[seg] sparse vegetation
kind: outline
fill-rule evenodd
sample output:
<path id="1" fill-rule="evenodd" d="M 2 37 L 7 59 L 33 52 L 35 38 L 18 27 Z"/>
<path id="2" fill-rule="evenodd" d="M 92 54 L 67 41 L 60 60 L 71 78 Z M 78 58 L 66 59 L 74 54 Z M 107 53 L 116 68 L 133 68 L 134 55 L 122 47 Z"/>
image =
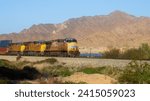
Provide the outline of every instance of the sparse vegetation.
<path id="1" fill-rule="evenodd" d="M 132 63 L 131 61 L 127 67 L 126 65 L 126 67 L 120 75 L 118 79 L 120 83 L 124 83 L 135 84 L 150 84 L 150 65 L 145 62 L 146 63 L 141 63 L 136 61 L 132 61 Z"/>
<path id="2" fill-rule="evenodd" d="M 107 66 L 94 68 L 92 67 L 84 67 L 80 68 L 72 67 L 66 67 L 62 65 L 51 65 L 48 67 L 46 67 L 41 70 L 36 70 L 34 67 L 30 66 L 28 66 L 24 65 L 28 63 L 30 64 L 34 64 L 36 63 L 26 62 L 21 62 L 13 63 L 9 61 L 5 60 L 0 60 L 0 83 L 4 84 L 13 83 L 21 83 L 25 84 L 32 83 L 27 81 L 30 80 L 40 80 L 39 84 L 40 83 L 44 83 L 69 84 L 85 84 L 85 82 L 79 82 L 77 83 L 69 81 L 66 82 L 58 81 L 54 78 L 60 77 L 64 77 L 71 76 L 73 73 L 78 72 L 82 72 L 88 74 L 102 74 L 107 75 L 111 77 L 116 79 L 119 82 L 117 83 L 141 84 L 149 84 L 150 82 L 150 64 L 149 64 L 145 62 L 138 61 L 134 61 L 130 62 L 127 66 L 124 67 L 124 69 L 120 69 L 116 67 Z M 47 59 L 42 61 L 36 62 L 39 63 L 48 62 L 48 63 L 52 64 L 58 61 L 55 59 Z M 23 66 L 23 68 L 17 68 L 20 67 Z M 146 59 L 147 57 L 143 55 Z M 50 81 L 51 79 L 51 83 Z M 20 81 L 22 82 L 19 82 Z"/>
<path id="3" fill-rule="evenodd" d="M 60 84 L 88 84 L 85 82 L 79 82 L 77 83 L 69 81 L 65 81 L 67 82 L 57 82 Z"/>
<path id="4" fill-rule="evenodd" d="M 48 67 L 43 69 L 42 72 L 45 76 L 54 77 L 63 76 L 61 77 L 70 76 L 73 72 L 68 69 L 70 68 L 65 67 L 63 67 L 59 66 L 61 67 L 58 66 L 56 67 Z"/>
<path id="5" fill-rule="evenodd" d="M 111 67 L 107 66 L 108 67 L 103 67 L 91 68 L 88 67 L 87 69 L 86 67 L 79 70 L 79 72 L 82 72 L 88 74 L 103 74 L 111 76 L 114 76 L 119 74 L 121 70 L 119 68 L 115 67 Z"/>
<path id="6" fill-rule="evenodd" d="M 19 83 L 23 84 L 31 84 L 31 83 L 27 81 L 24 81 Z"/>
<path id="7" fill-rule="evenodd" d="M 106 51 L 106 52 L 102 54 L 102 58 L 111 58 L 116 59 L 120 57 L 120 50 L 118 49 L 111 49 L 110 51 Z"/>
<path id="8" fill-rule="evenodd" d="M 53 64 L 59 61 L 56 60 L 58 59 L 53 58 L 50 58 L 40 61 L 35 62 L 35 64 L 40 63 L 38 64 L 43 63 L 48 63 Z"/>
<path id="9" fill-rule="evenodd" d="M 107 68 L 103 67 L 95 68 L 86 67 L 88 68 L 85 67 L 80 70 L 78 71 L 81 72 L 88 74 L 90 74 L 101 73 L 99 74 L 103 73 L 103 71 Z"/>
<path id="10" fill-rule="evenodd" d="M 0 82 L 0 84 L 9 84 L 10 82 L 10 81 L 5 79 L 1 79 Z"/>
<path id="11" fill-rule="evenodd" d="M 129 49 L 124 52 L 120 52 L 119 49 L 113 49 L 109 51 L 106 51 L 104 54 L 103 52 L 102 58 L 106 58 L 117 59 L 125 59 L 140 60 L 149 60 L 150 58 L 150 46 L 149 45 L 145 43 L 146 44 L 142 44 L 139 48 L 133 48 Z"/>
<path id="12" fill-rule="evenodd" d="M 20 80 L 27 80 L 25 79 L 31 80 L 35 79 L 40 76 L 40 74 L 35 68 L 31 67 L 27 67 L 27 66 L 22 69 L 20 69 L 16 67 L 18 65 L 16 65 L 12 62 L 5 60 L 0 60 L 0 83 L 18 83 L 17 80 L 19 81 Z"/>
<path id="13" fill-rule="evenodd" d="M 7 60 L 1 59 L 0 60 L 0 67 L 15 68 L 16 68 L 13 63 Z"/>

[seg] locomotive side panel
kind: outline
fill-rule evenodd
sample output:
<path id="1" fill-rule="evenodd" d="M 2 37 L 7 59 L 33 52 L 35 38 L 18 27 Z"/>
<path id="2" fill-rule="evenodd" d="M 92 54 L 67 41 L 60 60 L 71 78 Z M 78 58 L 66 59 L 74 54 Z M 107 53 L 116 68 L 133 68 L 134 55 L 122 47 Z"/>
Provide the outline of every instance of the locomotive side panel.
<path id="1" fill-rule="evenodd" d="M 44 43 L 33 42 L 29 42 L 25 44 L 25 48 L 26 46 L 25 51 L 25 55 L 43 55 L 46 48 L 46 44 Z"/>
<path id="2" fill-rule="evenodd" d="M 22 51 L 21 46 L 22 48 L 22 44 L 16 43 L 11 44 L 8 48 L 8 53 L 12 55 L 14 55 L 18 54 Z"/>
<path id="3" fill-rule="evenodd" d="M 6 49 L 0 47 L 0 54 L 5 54 L 7 53 L 11 55 L 15 55 L 19 54 L 24 55 L 37 55 L 54 56 L 70 56 L 72 57 L 79 56 L 80 53 L 78 48 L 77 41 L 77 40 L 73 38 L 70 38 L 66 39 L 60 39 L 48 41 L 38 41 L 19 43 L 12 43 L 6 46 L 9 46 L 4 48 Z"/>
<path id="4" fill-rule="evenodd" d="M 53 42 L 49 44 L 48 43 L 46 50 L 47 51 L 51 51 L 51 52 L 55 51 L 59 52 L 57 51 L 67 51 L 67 47 L 65 43 L 63 42 Z"/>
<path id="5" fill-rule="evenodd" d="M 46 45 L 46 49 L 45 52 L 46 56 L 47 54 L 51 56 L 63 56 L 67 55 L 67 44 L 63 41 L 56 41 L 52 42 L 48 42 Z"/>

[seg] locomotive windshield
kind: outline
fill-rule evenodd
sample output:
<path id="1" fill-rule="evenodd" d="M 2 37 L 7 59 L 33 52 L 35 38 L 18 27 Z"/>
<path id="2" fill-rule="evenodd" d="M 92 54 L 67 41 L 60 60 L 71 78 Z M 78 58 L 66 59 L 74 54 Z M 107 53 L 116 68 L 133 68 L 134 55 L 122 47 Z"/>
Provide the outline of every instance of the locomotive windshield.
<path id="1" fill-rule="evenodd" d="M 77 42 L 77 40 L 73 38 L 69 38 L 71 39 L 66 39 L 66 42 Z"/>

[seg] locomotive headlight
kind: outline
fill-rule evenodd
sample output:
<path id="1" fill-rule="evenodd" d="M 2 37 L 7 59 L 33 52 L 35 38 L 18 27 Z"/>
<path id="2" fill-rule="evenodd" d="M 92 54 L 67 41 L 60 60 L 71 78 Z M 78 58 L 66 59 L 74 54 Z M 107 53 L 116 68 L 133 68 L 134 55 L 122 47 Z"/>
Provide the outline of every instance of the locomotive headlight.
<path id="1" fill-rule="evenodd" d="M 78 47 L 76 46 L 71 46 L 68 48 L 72 49 L 76 49 Z"/>
<path id="2" fill-rule="evenodd" d="M 77 51 L 75 50 L 79 47 L 75 46 L 69 46 L 69 49 L 72 51 Z"/>

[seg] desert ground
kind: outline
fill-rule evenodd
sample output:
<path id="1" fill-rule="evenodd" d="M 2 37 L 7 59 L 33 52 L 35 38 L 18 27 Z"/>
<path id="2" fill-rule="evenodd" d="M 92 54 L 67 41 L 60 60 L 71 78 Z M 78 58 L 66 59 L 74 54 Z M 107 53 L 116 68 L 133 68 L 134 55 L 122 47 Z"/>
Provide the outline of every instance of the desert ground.
<path id="1" fill-rule="evenodd" d="M 118 80 L 117 82 L 116 77 L 119 73 L 118 69 L 113 69 L 116 68 L 123 69 L 132 61 L 130 60 L 126 60 L 112 59 L 84 58 L 78 58 L 54 57 L 50 57 L 22 56 L 22 58 L 18 61 L 16 61 L 16 56 L 0 56 L 1 61 L 3 61 L 3 60 L 10 65 L 9 61 L 11 64 L 15 64 L 16 68 L 22 69 L 22 73 L 27 72 L 27 73 L 30 72 L 31 76 L 33 76 L 32 72 L 29 71 L 31 70 L 33 71 L 37 74 L 41 74 L 43 75 L 39 77 L 41 78 L 31 79 L 33 80 L 24 79 L 19 81 L 19 83 L 27 83 L 38 84 L 45 83 L 43 84 L 55 83 L 78 83 L 97 84 L 107 84 L 118 83 Z M 24 70 L 23 68 L 26 67 L 26 66 L 35 68 L 37 70 L 35 71 L 34 70 L 29 68 Z M 145 62 L 150 63 L 150 61 L 138 61 L 139 63 L 143 63 Z M 58 61 L 53 61 L 56 59 Z M 106 67 L 105 68 L 105 69 L 102 68 Z"/>
<path id="2" fill-rule="evenodd" d="M 64 63 L 65 66 L 78 67 L 88 66 L 89 68 L 89 66 L 94 67 L 107 66 L 122 67 L 128 64 L 131 60 L 127 60 L 111 59 L 104 59 L 88 58 L 77 58 L 61 57 L 53 57 L 51 58 L 56 58 L 60 63 Z M 44 60 L 52 57 L 44 57 L 28 56 L 22 56 L 22 58 L 18 61 L 27 61 L 34 62 Z M 16 56 L 0 56 L 0 59 L 5 59 L 11 61 L 16 61 Z M 150 61 L 146 61 L 149 62 L 150 64 Z"/>

